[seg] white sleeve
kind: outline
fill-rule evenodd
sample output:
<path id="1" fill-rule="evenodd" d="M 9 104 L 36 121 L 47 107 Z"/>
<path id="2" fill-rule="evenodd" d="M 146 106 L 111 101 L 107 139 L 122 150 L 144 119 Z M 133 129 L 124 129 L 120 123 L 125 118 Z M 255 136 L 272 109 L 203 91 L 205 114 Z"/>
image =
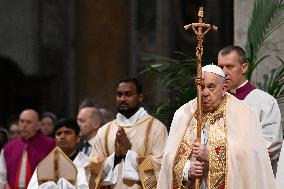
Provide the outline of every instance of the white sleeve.
<path id="1" fill-rule="evenodd" d="M 46 182 L 38 186 L 38 182 L 37 178 L 36 169 L 34 172 L 32 177 L 30 181 L 27 189 L 76 189 L 89 189 L 87 181 L 83 182 L 80 182 L 78 179 L 79 178 L 82 176 L 86 176 L 84 175 L 82 175 L 82 168 L 79 168 L 78 170 L 77 181 L 77 187 L 73 186 L 70 182 L 63 178 L 60 178 L 57 183 L 57 185 L 55 182 L 51 181 Z"/>
<path id="2" fill-rule="evenodd" d="M 28 187 L 27 189 L 38 189 L 39 188 L 38 183 L 37 172 L 36 174 L 37 170 L 36 168 L 29 182 Z"/>
<path id="3" fill-rule="evenodd" d="M 270 154 L 271 160 L 275 159 L 280 156 L 280 153 L 283 139 L 282 130 L 281 119 L 281 115 L 279 107 L 275 98 L 271 106 L 272 107 L 267 107 L 261 115 L 261 123 L 265 140 L 268 150 Z"/>
<path id="4" fill-rule="evenodd" d="M 57 189 L 75 189 L 77 188 L 70 183 L 70 182 L 63 178 L 60 178 L 57 183 Z M 47 189 L 49 189 L 48 187 Z"/>
<path id="5" fill-rule="evenodd" d="M 188 173 L 190 169 L 191 161 L 189 160 L 187 160 L 184 166 L 183 171 L 183 180 L 186 182 L 190 182 L 188 178 L 189 174 Z"/>
<path id="6" fill-rule="evenodd" d="M 136 181 L 139 181 L 140 179 L 137 169 L 137 153 L 133 151 L 129 150 L 128 149 L 125 159 L 125 163 L 124 161 L 123 167 L 122 178 L 124 179 Z"/>
<path id="7" fill-rule="evenodd" d="M 77 167 L 78 171 L 77 176 L 77 187 L 78 189 L 82 189 L 86 188 L 86 189 L 90 188 L 88 186 L 88 181 L 85 173 L 85 169 L 82 167 Z"/>
<path id="8" fill-rule="evenodd" d="M 51 181 L 46 182 L 40 185 L 39 188 L 40 189 L 75 189 L 77 188 L 70 183 L 70 182 L 63 178 L 60 178 L 57 183 L 57 185 L 55 182 Z M 38 188 L 33 188 L 36 189 Z"/>
<path id="9" fill-rule="evenodd" d="M 271 161 L 279 157 L 281 149 L 283 138 L 281 120 L 281 115 L 279 106 L 276 99 L 270 95 L 260 90 L 256 89 L 255 89 L 244 99 L 244 103 L 254 110 L 256 114 L 259 119 L 265 141 L 270 157 Z"/>
<path id="10" fill-rule="evenodd" d="M 58 188 L 55 182 L 51 181 L 47 181 L 49 182 L 46 182 L 42 184 L 37 188 L 32 188 L 35 189 L 58 189 Z"/>
<path id="11" fill-rule="evenodd" d="M 88 180 L 89 166 L 90 160 L 89 156 L 88 156 L 81 152 L 79 152 L 76 157 L 73 161 L 73 162 L 77 168 L 78 172 L 77 173 L 77 188 L 83 189 L 84 188 L 88 188 Z"/>
<path id="12" fill-rule="evenodd" d="M 5 160 L 4 153 L 4 149 L 2 149 L 0 155 L 0 186 L 6 184 L 7 182 L 7 172 Z"/>
<path id="13" fill-rule="evenodd" d="M 101 183 L 102 187 L 103 186 L 111 185 L 116 183 L 118 178 L 118 165 L 115 166 L 117 167 L 114 167 L 115 153 L 114 153 L 108 157 L 105 161 L 103 169 L 102 178 L 103 179 Z"/>
<path id="14" fill-rule="evenodd" d="M 122 174 L 122 178 L 124 179 L 138 181 L 140 180 L 139 175 L 137 169 L 137 153 L 133 151 L 129 150 L 128 151 L 125 158 L 125 162 L 123 163 Z M 114 158 L 115 160 L 114 153 L 106 159 L 103 170 L 102 183 L 103 186 L 111 185 L 116 183 L 118 178 L 118 166 L 117 164 L 115 168 L 114 165 Z"/>
<path id="15" fill-rule="evenodd" d="M 77 187 L 73 185 L 67 180 L 63 178 L 60 178 L 57 183 L 57 185 L 55 182 L 51 181 L 46 182 L 40 185 L 39 187 L 33 189 L 88 189 L 90 188 L 86 185 L 82 185 L 78 186 Z"/>

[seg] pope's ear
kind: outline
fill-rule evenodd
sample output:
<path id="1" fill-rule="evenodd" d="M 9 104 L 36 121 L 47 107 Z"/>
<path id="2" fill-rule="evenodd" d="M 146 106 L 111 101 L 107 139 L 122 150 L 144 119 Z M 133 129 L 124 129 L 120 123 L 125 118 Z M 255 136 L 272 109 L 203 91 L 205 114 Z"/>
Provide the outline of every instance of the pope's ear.
<path id="1" fill-rule="evenodd" d="M 225 82 L 222 87 L 223 92 L 222 93 L 223 96 L 228 90 L 228 86 Z"/>

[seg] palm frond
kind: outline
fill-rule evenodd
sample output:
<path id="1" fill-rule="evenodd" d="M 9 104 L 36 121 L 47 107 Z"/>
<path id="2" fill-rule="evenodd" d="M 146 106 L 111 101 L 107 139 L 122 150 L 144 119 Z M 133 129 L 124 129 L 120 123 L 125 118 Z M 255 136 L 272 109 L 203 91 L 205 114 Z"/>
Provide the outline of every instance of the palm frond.
<path id="1" fill-rule="evenodd" d="M 274 69 L 272 69 L 269 73 L 264 75 L 263 78 L 262 82 L 258 82 L 257 85 L 259 88 L 267 92 L 276 98 L 278 98 L 284 95 L 284 60 L 279 57 L 277 57 L 278 59 L 282 64 L 278 67 Z"/>
<path id="2" fill-rule="evenodd" d="M 156 76 L 159 80 L 166 91 L 164 91 L 168 94 L 168 98 L 162 99 L 160 103 L 155 108 L 155 114 L 163 123 L 169 127 L 174 113 L 179 107 L 191 99 L 195 97 L 195 86 L 194 84 L 196 68 L 196 60 L 186 53 L 182 52 L 175 52 L 176 57 L 178 58 L 174 59 L 148 54 L 143 54 L 143 58 L 142 60 L 144 64 L 144 70 L 141 71 L 140 74 L 150 74 Z"/>
<path id="3" fill-rule="evenodd" d="M 248 57 L 249 67 L 248 76 L 249 81 L 250 80 L 254 69 L 256 68 L 258 64 L 264 60 L 267 55 L 263 49 L 264 44 L 272 34 L 284 24 L 284 7 L 283 0 L 255 0 L 254 7 L 249 26 L 247 36 L 247 41 L 245 47 Z M 261 53 L 262 57 L 258 57 Z"/>

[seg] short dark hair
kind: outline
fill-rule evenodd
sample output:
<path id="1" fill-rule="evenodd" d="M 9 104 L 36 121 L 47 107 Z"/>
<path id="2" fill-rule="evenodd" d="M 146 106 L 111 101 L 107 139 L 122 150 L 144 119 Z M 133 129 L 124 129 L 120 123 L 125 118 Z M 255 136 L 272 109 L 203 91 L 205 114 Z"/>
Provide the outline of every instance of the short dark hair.
<path id="1" fill-rule="evenodd" d="M 52 119 L 54 125 L 55 124 L 57 120 L 57 117 L 54 113 L 50 112 L 44 112 L 43 114 L 42 112 L 41 119 L 41 120 L 46 117 L 48 117 Z"/>
<path id="2" fill-rule="evenodd" d="M 57 130 L 63 127 L 69 128 L 74 130 L 74 131 L 77 136 L 80 132 L 80 129 L 78 125 L 76 120 L 69 118 L 62 118 L 58 120 L 54 128 L 54 132 L 55 134 Z"/>
<path id="3" fill-rule="evenodd" d="M 134 78 L 124 78 L 120 80 L 119 80 L 117 84 L 117 88 L 119 85 L 119 84 L 124 83 L 134 83 L 136 87 L 137 93 L 140 94 L 142 93 L 143 86 L 138 79 Z"/>
<path id="4" fill-rule="evenodd" d="M 243 48 L 239 47 L 241 46 L 235 46 L 231 45 L 229 46 L 228 46 L 222 49 L 219 53 L 219 54 L 223 55 L 227 55 L 234 51 L 235 52 L 236 52 L 239 58 L 239 62 L 242 64 L 247 63 L 246 53 Z"/>

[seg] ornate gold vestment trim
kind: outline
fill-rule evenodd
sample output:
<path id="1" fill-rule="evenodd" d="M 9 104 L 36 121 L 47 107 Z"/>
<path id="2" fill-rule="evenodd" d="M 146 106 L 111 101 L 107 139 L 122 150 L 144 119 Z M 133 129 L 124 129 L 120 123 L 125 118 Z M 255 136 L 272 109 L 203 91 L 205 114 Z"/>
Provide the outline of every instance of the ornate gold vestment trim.
<path id="1" fill-rule="evenodd" d="M 144 144 L 141 150 L 138 155 L 137 161 L 138 171 L 140 177 L 141 183 L 144 189 L 156 189 L 157 187 L 157 174 L 154 168 L 151 153 L 150 137 L 150 133 L 152 128 L 154 117 L 150 116 L 143 121 L 138 124 L 140 124 L 145 123 L 143 122 L 148 121 L 144 140 Z M 91 167 L 91 169 L 90 188 L 95 189 L 99 188 L 103 169 L 104 161 L 104 160 L 100 162 L 92 162 Z M 115 121 L 111 121 L 107 126 L 105 138 L 104 137 L 105 143 L 106 156 L 107 158 L 110 154 L 108 147 L 108 138 L 109 132 Z M 129 127 L 124 127 L 127 128 Z"/>
<path id="2" fill-rule="evenodd" d="M 226 179 L 228 166 L 227 159 L 227 142 L 226 111 L 226 104 L 227 98 L 224 96 L 219 106 L 215 111 L 208 113 L 202 115 L 202 123 L 203 127 L 206 125 L 208 129 L 208 140 L 207 147 L 209 154 L 209 164 L 208 177 L 204 178 L 207 185 L 208 185 L 208 189 L 226 189 L 227 183 Z M 183 184 L 183 169 L 186 162 L 189 158 L 191 154 L 192 149 L 192 145 L 196 139 L 196 118 L 195 114 L 190 117 L 187 123 L 187 127 L 177 150 L 173 165 L 173 189 L 181 189 L 186 187 Z"/>
<path id="3" fill-rule="evenodd" d="M 90 166 L 91 178 L 90 176 L 89 187 L 91 189 L 99 189 L 100 187 L 100 182 L 103 170 L 104 162 L 104 160 L 103 160 L 99 162 L 93 161 L 91 162 Z"/>
<path id="4" fill-rule="evenodd" d="M 138 170 L 138 171 L 143 189 L 156 189 L 157 187 L 157 174 L 155 170 L 153 165 L 153 161 L 150 147 L 151 147 L 150 142 L 150 132 L 153 124 L 152 124 L 154 119 L 155 118 L 151 117 L 146 130 L 146 134 L 144 140 L 144 156 L 139 156 L 137 160 Z"/>
<path id="5" fill-rule="evenodd" d="M 138 157 L 137 161 L 138 167 L 138 171 L 143 188 L 144 189 L 156 189 L 157 187 L 157 175 L 154 169 L 153 163 L 152 156 L 148 155 L 150 156 L 142 157 Z"/>
<path id="6" fill-rule="evenodd" d="M 207 124 L 209 129 L 208 136 L 208 143 L 207 147 L 209 152 L 209 166 L 208 179 L 207 181 L 208 185 L 208 189 L 226 189 L 227 171 L 227 137 L 226 114 L 226 103 L 227 99 L 225 95 L 218 108 L 214 112 L 205 114 L 202 117 L 202 123 Z"/>
<path id="7" fill-rule="evenodd" d="M 186 129 L 183 137 L 179 145 L 173 164 L 173 189 L 179 189 L 186 188 L 184 187 L 182 182 L 183 180 L 183 170 L 184 166 L 190 155 L 192 150 L 192 145 L 194 141 L 196 138 L 196 120 L 191 116 L 187 123 L 187 129 Z"/>

